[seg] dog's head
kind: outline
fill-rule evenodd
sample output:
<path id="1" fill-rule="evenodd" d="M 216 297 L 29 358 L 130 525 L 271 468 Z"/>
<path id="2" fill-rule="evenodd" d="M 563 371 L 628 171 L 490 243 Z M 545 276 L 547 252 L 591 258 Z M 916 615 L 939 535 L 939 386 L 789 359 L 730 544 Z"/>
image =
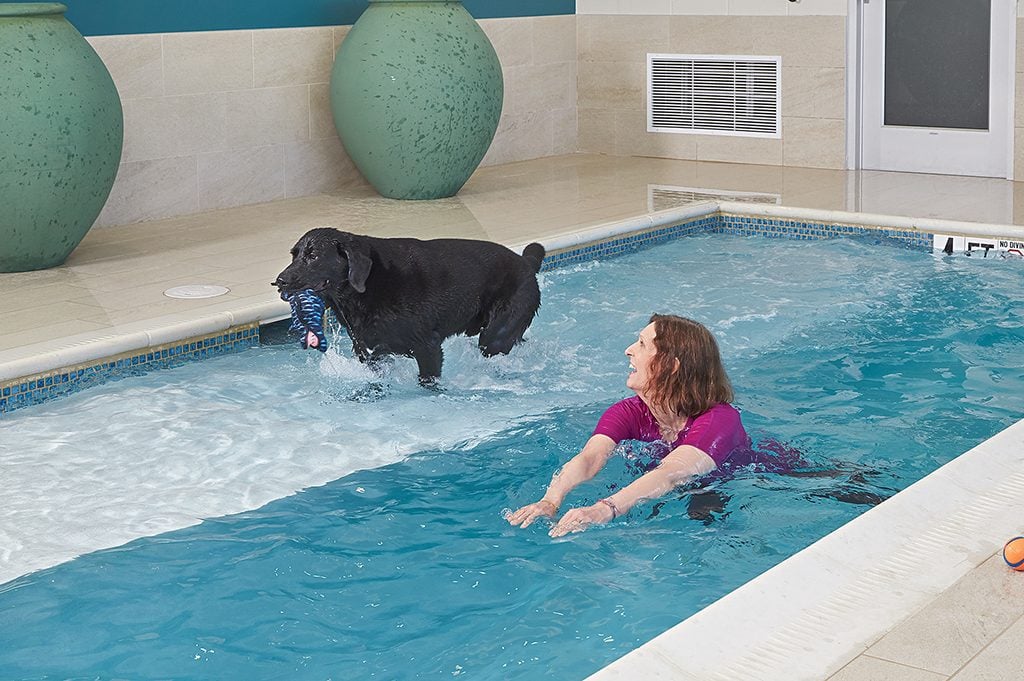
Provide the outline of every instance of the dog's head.
<path id="1" fill-rule="evenodd" d="M 316 228 L 303 235 L 291 249 L 292 261 L 277 277 L 273 283 L 282 293 L 310 289 L 318 293 L 328 289 L 339 289 L 346 283 L 357 292 L 363 293 L 372 263 L 367 245 L 360 237 L 331 228 Z"/>

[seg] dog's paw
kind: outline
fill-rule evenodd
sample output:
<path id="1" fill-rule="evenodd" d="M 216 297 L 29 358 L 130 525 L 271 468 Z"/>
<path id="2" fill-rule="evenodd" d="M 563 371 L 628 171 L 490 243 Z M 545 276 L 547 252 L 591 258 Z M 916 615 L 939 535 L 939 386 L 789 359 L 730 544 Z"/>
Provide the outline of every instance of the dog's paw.
<path id="1" fill-rule="evenodd" d="M 435 376 L 429 377 L 419 376 L 419 382 L 420 386 L 433 392 L 439 393 L 443 393 L 444 389 L 440 382 L 440 378 Z"/>

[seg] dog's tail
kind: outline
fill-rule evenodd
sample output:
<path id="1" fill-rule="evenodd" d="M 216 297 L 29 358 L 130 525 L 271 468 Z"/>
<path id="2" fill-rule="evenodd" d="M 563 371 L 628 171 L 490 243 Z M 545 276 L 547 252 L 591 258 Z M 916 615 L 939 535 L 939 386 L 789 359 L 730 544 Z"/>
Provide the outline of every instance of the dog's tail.
<path id="1" fill-rule="evenodd" d="M 523 251 L 522 256 L 525 259 L 532 265 L 534 272 L 538 272 L 546 252 L 545 248 L 540 244 L 535 242 L 527 245 Z"/>

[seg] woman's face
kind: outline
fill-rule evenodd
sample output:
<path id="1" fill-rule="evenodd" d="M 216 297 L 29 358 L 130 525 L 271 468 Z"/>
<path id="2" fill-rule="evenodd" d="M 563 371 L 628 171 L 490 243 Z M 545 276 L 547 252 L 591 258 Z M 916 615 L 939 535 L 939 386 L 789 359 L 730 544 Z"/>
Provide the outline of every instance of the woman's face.
<path id="1" fill-rule="evenodd" d="M 641 331 L 637 341 L 625 349 L 625 353 L 630 359 L 630 372 L 625 385 L 635 392 L 640 393 L 645 389 L 650 378 L 650 366 L 656 351 L 654 343 L 655 335 L 655 324 L 652 322 Z"/>

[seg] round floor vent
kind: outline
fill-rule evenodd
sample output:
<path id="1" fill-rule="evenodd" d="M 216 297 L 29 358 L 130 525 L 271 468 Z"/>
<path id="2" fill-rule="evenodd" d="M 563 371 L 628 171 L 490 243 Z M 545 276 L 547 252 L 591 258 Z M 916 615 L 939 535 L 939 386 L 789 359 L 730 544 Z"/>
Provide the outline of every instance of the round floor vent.
<path id="1" fill-rule="evenodd" d="M 187 285 L 170 288 L 163 292 L 166 297 L 181 299 L 198 299 L 215 297 L 223 295 L 229 292 L 229 288 L 217 285 L 193 284 L 195 285 Z"/>

